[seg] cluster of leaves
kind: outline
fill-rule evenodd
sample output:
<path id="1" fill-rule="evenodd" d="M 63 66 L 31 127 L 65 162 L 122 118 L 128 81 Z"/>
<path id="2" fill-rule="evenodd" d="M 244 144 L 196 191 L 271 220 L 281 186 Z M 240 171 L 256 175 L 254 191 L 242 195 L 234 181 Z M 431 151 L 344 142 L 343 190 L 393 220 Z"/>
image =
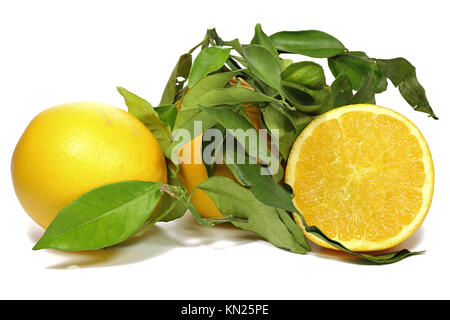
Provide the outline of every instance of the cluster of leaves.
<path id="1" fill-rule="evenodd" d="M 291 214 L 297 214 L 302 219 L 306 231 L 315 235 L 340 250 L 377 264 L 393 263 L 419 253 L 406 250 L 383 255 L 356 254 L 325 235 L 316 226 L 308 226 L 300 212 L 292 204 L 292 189 L 280 182 L 283 168 L 271 175 L 260 175 L 269 164 L 264 158 L 257 164 L 237 164 L 233 161 L 224 161 L 237 180 L 212 176 L 214 163 L 206 165 L 210 178 L 198 186 L 210 196 L 224 217 L 223 219 L 202 219 L 190 201 L 190 197 L 177 178 L 178 168 L 172 154 L 180 138 L 176 129 L 187 129 L 193 138 L 213 127 L 228 133 L 228 129 L 249 129 L 254 128 L 244 109 L 256 104 L 261 111 L 261 125 L 279 139 L 280 159 L 270 161 L 286 161 L 296 137 L 314 117 L 342 105 L 362 103 L 375 103 L 375 95 L 386 90 L 389 79 L 413 108 L 437 119 L 427 100 L 424 89 L 417 80 L 415 68 L 404 58 L 386 59 L 370 58 L 362 51 L 349 51 L 339 40 L 328 34 L 317 30 L 280 32 L 267 36 L 258 23 L 251 44 L 244 45 L 237 39 L 226 41 L 220 38 L 214 29 L 209 29 L 203 41 L 180 57 L 169 78 L 158 107 L 153 107 L 149 102 L 122 88 L 118 88 L 128 107 L 128 111 L 142 121 L 159 141 L 168 162 L 168 184 L 130 181 L 108 185 L 92 190 L 62 210 L 34 249 L 53 248 L 68 250 L 98 249 L 119 243 L 135 233 L 160 221 L 168 221 L 179 218 L 188 209 L 201 225 L 209 226 L 229 221 L 237 227 L 254 232 L 278 247 L 303 254 L 311 250 L 300 227 L 295 224 Z M 295 62 L 281 57 L 289 54 L 327 59 L 328 65 L 335 78 L 331 85 L 327 86 L 323 66 L 312 61 Z M 227 160 L 236 157 L 236 150 L 225 149 L 224 155 Z M 236 142 L 251 156 L 248 146 L 235 135 Z M 239 78 L 250 84 L 252 90 L 232 81 Z M 203 132 L 194 132 L 194 121 L 201 121 Z M 202 49 L 193 61 L 193 54 L 198 48 Z M 202 148 L 206 148 L 209 144 L 203 140 Z"/>

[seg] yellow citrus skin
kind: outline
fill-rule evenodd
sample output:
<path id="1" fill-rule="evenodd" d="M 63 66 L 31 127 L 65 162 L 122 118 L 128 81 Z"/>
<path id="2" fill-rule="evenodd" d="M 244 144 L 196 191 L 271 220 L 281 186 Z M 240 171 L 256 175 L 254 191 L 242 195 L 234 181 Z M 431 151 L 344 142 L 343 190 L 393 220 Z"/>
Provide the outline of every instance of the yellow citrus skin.
<path id="1" fill-rule="evenodd" d="M 178 177 L 183 185 L 189 193 L 194 192 L 191 198 L 191 201 L 198 212 L 202 217 L 209 218 L 222 218 L 223 216 L 220 212 L 211 198 L 203 191 L 199 189 L 194 190 L 196 186 L 208 179 L 208 175 L 204 163 L 195 163 L 193 159 L 202 159 L 201 154 L 202 135 L 200 135 L 182 147 L 181 150 L 180 155 L 186 152 L 190 152 L 191 160 L 190 158 L 190 163 L 180 163 L 180 169 Z M 217 164 L 214 169 L 213 176 L 222 176 L 235 179 L 231 172 L 225 164 Z"/>
<path id="2" fill-rule="evenodd" d="M 46 229 L 59 211 L 87 191 L 105 184 L 131 180 L 166 182 L 167 176 L 165 159 L 158 141 L 142 122 L 130 114 L 116 107 L 94 102 L 76 102 L 56 106 L 41 112 L 31 121 L 19 141 L 13 155 L 11 168 L 14 188 L 21 205 L 34 221 Z"/>
<path id="3" fill-rule="evenodd" d="M 434 169 L 430 151 L 424 138 L 416 126 L 403 116 L 389 109 L 373 105 L 351 105 L 332 110 L 318 117 L 307 126 L 297 139 L 292 148 L 286 170 L 286 181 L 294 190 L 294 203 L 309 225 L 316 225 L 328 236 L 354 251 L 372 251 L 388 249 L 402 242 L 415 232 L 425 218 L 431 205 L 434 185 Z M 305 233 L 314 242 L 327 248 L 333 248 L 314 235 Z M 298 215 L 293 215 L 298 225 L 304 227 Z"/>

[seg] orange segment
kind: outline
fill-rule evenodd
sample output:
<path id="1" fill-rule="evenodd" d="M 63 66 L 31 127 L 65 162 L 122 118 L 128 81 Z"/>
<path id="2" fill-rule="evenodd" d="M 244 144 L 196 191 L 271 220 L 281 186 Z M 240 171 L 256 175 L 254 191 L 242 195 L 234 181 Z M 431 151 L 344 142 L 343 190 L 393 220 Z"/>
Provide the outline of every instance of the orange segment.
<path id="1" fill-rule="evenodd" d="M 382 250 L 392 247 L 406 239 L 419 227 L 426 215 L 431 203 L 434 181 L 434 171 L 430 152 L 425 140 L 417 128 L 406 118 L 392 110 L 373 105 L 354 105 L 335 109 L 316 118 L 300 135 L 295 142 L 290 155 L 286 171 L 286 181 L 293 189 L 295 194 L 294 203 L 309 225 L 315 225 L 331 238 L 339 241 L 351 250 L 360 251 Z M 306 235 L 317 244 L 329 247 L 326 243 L 310 234 Z M 295 220 L 302 226 L 298 215 Z"/>

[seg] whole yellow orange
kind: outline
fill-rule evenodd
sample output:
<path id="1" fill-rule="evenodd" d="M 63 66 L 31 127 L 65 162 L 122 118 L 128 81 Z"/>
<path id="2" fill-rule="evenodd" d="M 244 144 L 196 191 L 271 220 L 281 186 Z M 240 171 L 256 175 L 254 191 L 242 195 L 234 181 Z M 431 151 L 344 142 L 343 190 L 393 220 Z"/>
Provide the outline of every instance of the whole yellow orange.
<path id="1" fill-rule="evenodd" d="M 12 178 L 16 194 L 25 211 L 42 227 L 46 228 L 61 209 L 88 191 L 105 184 L 122 181 L 134 180 L 166 182 L 167 176 L 165 159 L 158 141 L 142 122 L 130 114 L 116 107 L 94 102 L 77 102 L 55 106 L 40 113 L 29 124 L 16 146 L 12 160 Z"/>

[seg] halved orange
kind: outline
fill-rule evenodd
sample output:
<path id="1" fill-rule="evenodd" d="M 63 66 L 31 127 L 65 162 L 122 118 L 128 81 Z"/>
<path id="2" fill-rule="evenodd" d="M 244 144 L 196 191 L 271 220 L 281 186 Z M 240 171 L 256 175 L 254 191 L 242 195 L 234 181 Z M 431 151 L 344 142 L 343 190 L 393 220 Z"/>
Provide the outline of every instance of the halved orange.
<path id="1" fill-rule="evenodd" d="M 286 181 L 293 189 L 295 196 L 293 201 L 296 207 L 304 216 L 307 224 L 317 226 L 329 237 L 340 242 L 352 251 L 370 251 L 388 249 L 400 243 L 413 234 L 423 221 L 431 205 L 434 183 L 434 170 L 430 151 L 424 138 L 416 126 L 406 118 L 398 113 L 389 109 L 373 105 L 351 105 L 332 110 L 318 117 L 308 125 L 295 141 L 289 157 L 286 172 Z M 330 248 L 326 243 L 313 235 L 306 233 L 309 239 L 318 244 Z M 303 228 L 299 215 L 294 215 L 296 222 Z"/>

